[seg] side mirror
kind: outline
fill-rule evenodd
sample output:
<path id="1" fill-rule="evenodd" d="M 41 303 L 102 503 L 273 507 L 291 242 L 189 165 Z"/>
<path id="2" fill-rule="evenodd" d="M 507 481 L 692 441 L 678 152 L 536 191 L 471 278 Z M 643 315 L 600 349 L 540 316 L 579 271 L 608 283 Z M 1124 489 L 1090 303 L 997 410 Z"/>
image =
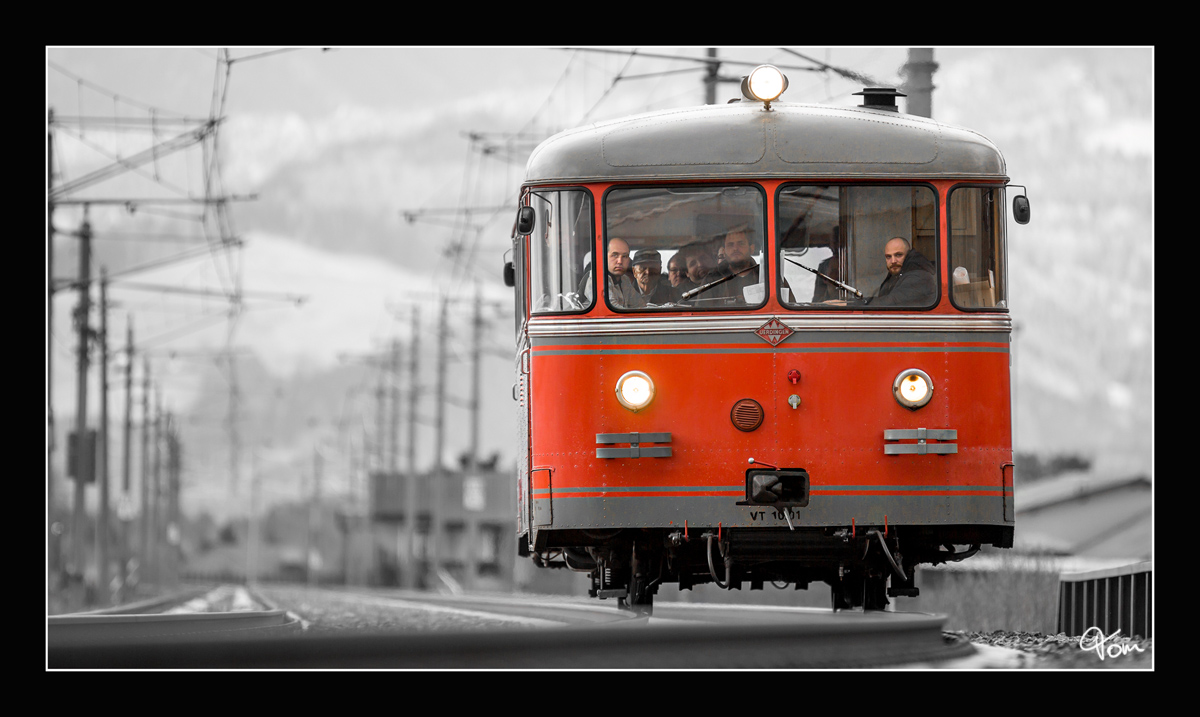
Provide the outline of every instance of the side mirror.
<path id="1" fill-rule="evenodd" d="M 505 285 L 509 287 L 515 287 L 515 267 L 513 261 L 509 261 L 504 263 L 503 272 L 503 277 Z"/>
<path id="2" fill-rule="evenodd" d="M 1017 195 L 1013 201 L 1013 215 L 1016 222 L 1023 225 L 1029 223 L 1030 219 L 1030 206 L 1028 198 L 1023 195 Z"/>
<path id="3" fill-rule="evenodd" d="M 517 219 L 516 233 L 523 236 L 527 236 L 532 232 L 535 224 L 535 210 L 529 206 L 523 206 L 519 208 Z"/>

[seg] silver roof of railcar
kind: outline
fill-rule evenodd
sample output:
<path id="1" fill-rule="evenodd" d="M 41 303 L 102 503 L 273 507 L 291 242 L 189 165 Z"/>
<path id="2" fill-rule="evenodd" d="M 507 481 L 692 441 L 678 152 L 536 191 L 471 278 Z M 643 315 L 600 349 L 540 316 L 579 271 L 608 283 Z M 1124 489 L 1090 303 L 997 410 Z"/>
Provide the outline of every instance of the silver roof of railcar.
<path id="1" fill-rule="evenodd" d="M 774 102 L 767 111 L 761 102 L 744 101 L 723 105 L 710 105 L 646 113 L 564 131 L 540 143 L 527 162 L 526 184 L 628 180 L 668 180 L 710 178 L 797 178 L 966 179 L 1007 180 L 1004 158 L 994 144 L 979 133 L 921 117 L 872 108 L 851 108 Z"/>

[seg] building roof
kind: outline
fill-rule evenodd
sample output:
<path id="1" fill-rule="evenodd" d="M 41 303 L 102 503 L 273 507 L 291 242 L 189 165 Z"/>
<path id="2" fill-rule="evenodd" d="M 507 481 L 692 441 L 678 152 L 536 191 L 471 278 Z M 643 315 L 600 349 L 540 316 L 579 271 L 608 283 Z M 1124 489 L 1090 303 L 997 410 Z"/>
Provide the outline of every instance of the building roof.
<path id="1" fill-rule="evenodd" d="M 1113 474 L 1075 472 L 1026 484 L 1017 481 L 1015 493 L 1015 548 L 1097 558 L 1152 559 L 1153 494 L 1151 480 L 1143 475 Z"/>
<path id="2" fill-rule="evenodd" d="M 1138 474 L 1116 473 L 1104 473 L 1085 471 L 1074 471 L 1026 483 L 1022 481 L 1018 472 L 1014 502 L 1016 513 L 1036 511 L 1056 504 L 1073 501 L 1133 485 L 1144 485 L 1147 489 L 1151 485 L 1148 477 Z"/>

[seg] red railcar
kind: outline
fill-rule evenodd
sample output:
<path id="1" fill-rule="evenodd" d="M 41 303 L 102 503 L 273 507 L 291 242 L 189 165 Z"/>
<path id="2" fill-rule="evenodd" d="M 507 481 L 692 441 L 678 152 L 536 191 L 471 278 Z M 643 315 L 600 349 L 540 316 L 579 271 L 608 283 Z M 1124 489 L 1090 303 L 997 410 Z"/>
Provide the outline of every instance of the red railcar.
<path id="1" fill-rule="evenodd" d="M 520 198 L 509 277 L 516 290 L 518 340 L 515 395 L 521 407 L 517 532 L 521 552 L 543 567 L 563 567 L 590 574 L 592 595 L 647 612 L 660 585 L 713 582 L 722 587 L 829 583 L 835 608 L 882 609 L 889 596 L 915 595 L 914 565 L 963 559 L 985 544 L 1011 548 L 1014 528 L 1010 380 L 1010 321 L 1006 291 L 1004 158 L 994 145 L 976 132 L 897 112 L 894 89 L 869 88 L 856 109 L 783 103 L 744 81 L 742 102 L 642 114 L 559 133 L 532 152 Z M 1013 200 L 1016 221 L 1028 221 L 1028 203 L 1022 195 Z"/>

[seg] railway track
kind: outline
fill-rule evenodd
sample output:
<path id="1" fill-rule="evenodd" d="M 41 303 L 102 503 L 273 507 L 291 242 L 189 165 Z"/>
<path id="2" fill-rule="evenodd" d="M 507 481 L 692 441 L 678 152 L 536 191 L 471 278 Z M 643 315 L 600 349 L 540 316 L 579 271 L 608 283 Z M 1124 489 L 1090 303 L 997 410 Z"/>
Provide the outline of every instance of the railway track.
<path id="1" fill-rule="evenodd" d="M 658 606 L 649 618 L 584 601 L 522 596 L 441 596 L 432 594 L 296 590 L 264 602 L 265 609 L 225 613 L 87 614 L 51 618 L 48 663 L 51 668 L 103 669 L 695 669 L 929 667 L 977 655 L 969 640 L 944 633 L 945 616 L 923 614 L 678 604 Z M 316 605 L 337 603 L 339 614 L 376 612 L 401 616 L 414 627 L 397 626 L 384 629 L 346 629 L 320 617 Z M 420 628 L 421 616 L 467 620 L 475 629 Z"/>
<path id="2" fill-rule="evenodd" d="M 212 590 L 194 589 L 154 599 L 91 612 L 49 616 L 47 620 L 48 666 L 53 667 L 85 667 L 100 654 L 109 650 L 153 653 L 156 648 L 176 645 L 185 650 L 192 644 L 232 644 L 269 635 L 276 636 L 299 629 L 300 624 L 296 617 L 239 587 L 222 586 Z"/>

